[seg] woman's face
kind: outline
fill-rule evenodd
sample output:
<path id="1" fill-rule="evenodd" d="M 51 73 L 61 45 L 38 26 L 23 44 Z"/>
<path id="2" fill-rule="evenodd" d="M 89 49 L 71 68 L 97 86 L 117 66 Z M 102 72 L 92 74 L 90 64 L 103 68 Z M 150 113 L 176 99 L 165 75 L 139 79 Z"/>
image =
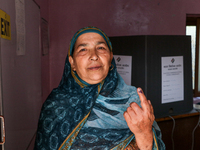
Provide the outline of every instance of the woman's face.
<path id="1" fill-rule="evenodd" d="M 109 71 L 109 67 L 111 66 L 111 62 L 113 57 L 113 54 L 109 49 L 106 42 L 102 36 L 96 33 L 90 32 L 91 33 L 86 33 L 79 36 L 75 44 L 74 48 L 73 59 L 70 55 L 69 60 L 69 61 L 73 70 L 76 71 L 79 77 L 86 82 L 90 84 L 95 84 L 99 83 L 104 79 L 105 79 Z"/>

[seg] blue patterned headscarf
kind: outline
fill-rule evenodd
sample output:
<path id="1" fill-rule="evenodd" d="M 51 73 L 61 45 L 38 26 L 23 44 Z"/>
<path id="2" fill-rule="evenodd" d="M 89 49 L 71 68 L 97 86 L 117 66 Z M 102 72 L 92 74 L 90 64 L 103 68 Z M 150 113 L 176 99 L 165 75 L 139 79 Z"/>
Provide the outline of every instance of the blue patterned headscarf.
<path id="1" fill-rule="evenodd" d="M 73 36 L 73 37 L 70 43 L 69 53 L 70 51 L 69 55 L 73 55 L 74 46 L 76 42 L 76 41 L 81 34 L 82 36 L 82 34 L 91 32 L 100 34 L 104 39 L 106 42 L 111 52 L 112 50 L 112 45 L 108 37 L 103 31 L 98 28 L 94 27 L 86 27 L 81 29 Z"/>
<path id="2" fill-rule="evenodd" d="M 139 104 L 140 101 L 136 91 L 136 88 L 131 86 L 127 86 L 117 72 L 114 58 L 111 62 L 112 66 L 106 78 L 102 81 L 100 83 L 91 85 L 79 78 L 77 74 L 72 71 L 68 58 L 73 52 L 72 50 L 77 39 L 80 35 L 89 32 L 94 32 L 100 34 L 105 40 L 110 50 L 112 51 L 112 46 L 106 34 L 99 29 L 94 27 L 87 27 L 78 31 L 73 37 L 70 44 L 68 55 L 66 59 L 63 76 L 59 86 L 52 91 L 43 105 L 40 116 L 34 150 L 66 150 L 70 149 L 93 150 L 111 149 L 115 150 L 123 148 L 135 137 L 129 129 L 123 117 L 123 113 L 129 105 L 130 103 L 134 101 Z"/>

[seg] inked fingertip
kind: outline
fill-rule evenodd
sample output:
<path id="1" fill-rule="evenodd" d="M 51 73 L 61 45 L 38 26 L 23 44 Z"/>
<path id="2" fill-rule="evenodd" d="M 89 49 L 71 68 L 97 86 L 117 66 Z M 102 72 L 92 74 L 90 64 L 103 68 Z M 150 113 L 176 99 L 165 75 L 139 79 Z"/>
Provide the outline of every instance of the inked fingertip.
<path id="1" fill-rule="evenodd" d="M 140 89 L 138 89 L 139 94 L 140 93 L 142 93 L 144 92 Z"/>
<path id="2" fill-rule="evenodd" d="M 137 89 L 138 93 L 143 93 L 142 89 L 139 87 Z"/>

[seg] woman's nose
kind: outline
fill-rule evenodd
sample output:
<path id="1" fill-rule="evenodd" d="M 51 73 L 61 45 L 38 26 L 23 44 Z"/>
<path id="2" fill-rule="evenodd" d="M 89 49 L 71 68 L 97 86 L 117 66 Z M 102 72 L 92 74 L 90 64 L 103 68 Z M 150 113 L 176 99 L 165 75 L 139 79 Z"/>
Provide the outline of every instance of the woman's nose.
<path id="1" fill-rule="evenodd" d="M 90 53 L 90 59 L 93 60 L 98 60 L 98 58 L 99 58 L 97 53 L 96 50 L 92 50 Z"/>

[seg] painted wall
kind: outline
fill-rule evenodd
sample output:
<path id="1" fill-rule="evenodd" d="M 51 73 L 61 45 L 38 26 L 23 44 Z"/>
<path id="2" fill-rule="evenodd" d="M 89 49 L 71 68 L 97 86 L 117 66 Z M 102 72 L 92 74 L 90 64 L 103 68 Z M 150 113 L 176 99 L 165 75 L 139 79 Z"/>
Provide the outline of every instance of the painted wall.
<path id="1" fill-rule="evenodd" d="M 50 92 L 50 69 L 49 58 L 50 54 L 46 54 L 48 55 L 42 55 L 41 58 L 41 64 L 42 70 L 41 74 L 42 82 L 42 100 L 44 101 L 46 99 Z M 40 7 L 41 18 L 45 19 L 48 23 L 49 21 L 49 0 L 35 0 L 35 1 Z"/>
<path id="2" fill-rule="evenodd" d="M 55 1 L 51 0 L 49 2 L 49 11 L 50 33 L 50 89 L 57 87 L 61 79 L 64 67 L 65 58 L 67 54 L 68 49 L 70 40 L 75 32 L 79 29 L 85 26 L 95 26 L 100 28 L 109 36 L 141 35 L 185 35 L 186 14 L 200 14 L 200 0 L 170 0 L 166 1 L 162 0 L 148 0 L 144 1 L 132 0 L 114 0 L 110 1 L 106 0 L 86 0 L 82 1 L 78 0 L 59 0 Z"/>
<path id="3" fill-rule="evenodd" d="M 186 14 L 200 14 L 200 0 L 148 0 L 144 1 L 132 0 L 114 0 L 110 1 L 106 0 L 86 0 L 82 1 L 78 0 L 35 0 L 40 7 L 41 16 L 49 22 L 50 28 L 50 50 L 49 55 L 41 56 L 41 52 L 37 53 L 34 47 L 35 42 L 28 49 L 30 53 L 26 53 L 26 56 L 16 56 L 15 50 L 16 46 L 15 13 L 14 0 L 0 0 L 0 9 L 2 9 L 11 15 L 11 21 L 12 41 L 1 39 L 1 47 L 3 70 L 4 98 L 4 105 L 10 109 L 4 110 L 7 131 L 7 138 L 8 145 L 7 149 L 13 149 L 9 147 L 13 145 L 18 146 L 18 149 L 24 149 L 30 140 L 35 131 L 36 126 L 41 104 L 41 93 L 40 88 L 42 83 L 42 99 L 44 100 L 52 89 L 58 86 L 64 69 L 64 64 L 68 49 L 70 40 L 75 32 L 79 29 L 85 26 L 96 26 L 102 29 L 109 36 L 142 35 L 185 35 L 185 30 Z M 28 29 L 27 33 L 31 34 L 31 31 L 39 31 L 28 24 Z M 33 35 L 26 38 L 31 44 Z M 27 22 L 34 18 L 27 16 Z M 42 69 L 42 75 L 39 73 L 40 65 Z M 26 10 L 31 10 L 31 6 L 27 6 Z M 26 0 L 27 5 L 30 0 Z M 34 77 L 42 77 L 42 79 L 36 78 Z M 11 136 L 13 132 L 16 136 Z M 23 120 L 27 120 L 23 123 L 21 121 Z M 31 15 L 31 11 L 28 11 Z M 8 142 L 14 142 L 11 144 Z"/>
<path id="4" fill-rule="evenodd" d="M 0 62 L 2 66 L 3 109 L 3 114 L 5 118 L 6 141 L 5 146 L 5 150 L 22 150 L 27 149 L 30 142 L 36 131 L 40 111 L 42 103 L 41 76 L 41 52 L 39 39 L 40 39 L 39 31 L 40 23 L 40 11 L 37 5 L 31 0 L 25 0 L 25 22 L 26 38 L 25 54 L 20 56 L 16 54 L 17 45 L 16 42 L 16 25 L 15 0 L 0 0 L 0 9 L 6 12 L 10 16 L 11 22 L 11 40 L 8 40 L 0 38 L 0 49 L 1 55 Z"/>

